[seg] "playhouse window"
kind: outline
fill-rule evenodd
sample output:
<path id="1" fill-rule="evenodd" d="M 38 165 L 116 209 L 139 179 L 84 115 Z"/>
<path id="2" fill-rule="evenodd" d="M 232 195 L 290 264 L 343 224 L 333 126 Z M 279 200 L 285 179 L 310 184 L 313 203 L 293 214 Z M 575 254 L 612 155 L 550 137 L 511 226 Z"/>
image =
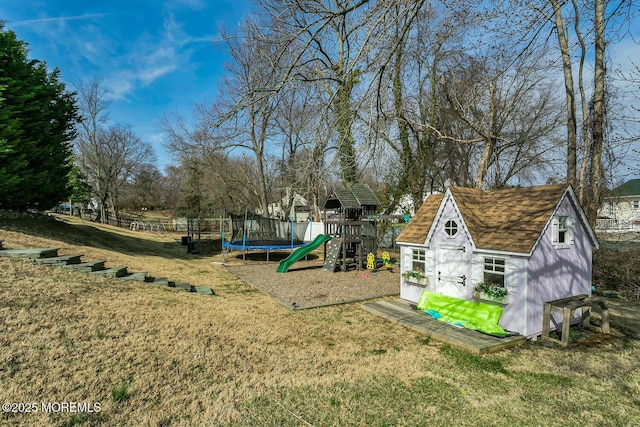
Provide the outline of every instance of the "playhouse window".
<path id="1" fill-rule="evenodd" d="M 412 270 L 415 271 L 424 273 L 425 269 L 426 251 L 423 249 L 412 249 Z"/>
<path id="2" fill-rule="evenodd" d="M 568 231 L 569 233 L 568 224 L 568 217 L 566 216 L 560 216 L 558 219 L 558 240 L 557 240 L 559 244 L 566 244 L 568 240 Z"/>
<path id="3" fill-rule="evenodd" d="M 568 248 L 573 244 L 572 226 L 573 222 L 571 217 L 561 215 L 554 218 L 553 225 L 553 232 L 554 246 L 559 249 Z"/>
<path id="4" fill-rule="evenodd" d="M 640 200 L 633 200 L 633 208 L 637 210 L 638 209 L 640 209 Z"/>
<path id="5" fill-rule="evenodd" d="M 454 237 L 457 235 L 458 231 L 458 225 L 456 221 L 454 220 L 447 220 L 444 226 L 444 230 L 445 234 L 449 237 Z"/>
<path id="6" fill-rule="evenodd" d="M 496 258 L 484 257 L 484 272 L 483 281 L 486 283 L 491 283 L 498 286 L 504 287 L 505 283 L 505 260 Z"/>

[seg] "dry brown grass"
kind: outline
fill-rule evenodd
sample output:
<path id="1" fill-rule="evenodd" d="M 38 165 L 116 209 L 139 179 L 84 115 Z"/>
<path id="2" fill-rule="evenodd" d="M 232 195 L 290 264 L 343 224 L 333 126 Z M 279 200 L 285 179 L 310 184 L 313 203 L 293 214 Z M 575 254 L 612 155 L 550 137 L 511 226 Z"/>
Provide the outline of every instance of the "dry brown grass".
<path id="1" fill-rule="evenodd" d="M 484 358 L 457 351 L 365 312 L 357 303 L 311 310 L 293 311 L 248 286 L 211 261 L 218 258 L 188 258 L 174 237 L 100 228 L 98 238 L 81 243 L 75 227 L 95 227 L 87 224 L 65 225 L 54 231 L 54 224 L 31 233 L 17 222 L 0 225 L 0 238 L 6 247 L 61 247 L 60 253 L 84 253 L 87 259 L 107 259 L 110 265 L 128 265 L 131 270 L 214 288 L 218 295 L 212 297 L 141 283 L 130 283 L 0 258 L 0 317 L 3 323 L 0 335 L 0 400 L 11 402 L 100 401 L 103 410 L 98 414 L 1 414 L 2 425 L 146 425 L 150 426 L 247 425 L 410 425 L 420 424 L 520 425 L 632 425 L 640 419 L 640 345 L 633 339 L 603 337 L 595 346 L 573 341 L 568 349 L 537 343 Z M 111 393 L 124 386 L 126 399 L 114 401 Z M 91 229 L 79 228 L 79 234 L 92 235 Z"/>

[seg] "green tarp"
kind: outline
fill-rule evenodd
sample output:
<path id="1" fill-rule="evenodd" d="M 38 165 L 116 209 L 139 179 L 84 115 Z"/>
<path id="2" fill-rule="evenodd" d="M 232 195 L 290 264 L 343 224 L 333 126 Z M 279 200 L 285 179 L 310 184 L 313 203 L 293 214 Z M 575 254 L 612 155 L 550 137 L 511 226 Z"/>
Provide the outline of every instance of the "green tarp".
<path id="1" fill-rule="evenodd" d="M 505 336 L 510 334 L 498 325 L 502 312 L 502 307 L 495 305 L 466 300 L 458 298 L 450 297 L 424 290 L 421 295 L 418 302 L 417 307 L 433 317 L 440 321 L 497 336 Z"/>

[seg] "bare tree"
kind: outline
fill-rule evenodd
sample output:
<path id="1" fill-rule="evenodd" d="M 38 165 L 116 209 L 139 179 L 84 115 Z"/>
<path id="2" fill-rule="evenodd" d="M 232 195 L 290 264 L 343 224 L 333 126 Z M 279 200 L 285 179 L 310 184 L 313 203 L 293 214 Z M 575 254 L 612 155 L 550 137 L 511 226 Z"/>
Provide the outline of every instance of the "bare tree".
<path id="1" fill-rule="evenodd" d="M 260 23 L 247 19 L 242 26 L 244 33 L 241 37 L 227 37 L 226 42 L 232 61 L 227 65 L 228 75 L 221 90 L 221 95 L 217 102 L 203 114 L 204 122 L 215 131 L 214 150 L 232 152 L 243 155 L 243 171 L 248 172 L 248 164 L 251 163 L 251 173 L 244 173 L 244 184 L 247 191 L 251 192 L 257 202 L 257 208 L 266 214 L 271 200 L 273 178 L 269 172 L 270 164 L 267 158 L 274 153 L 269 153 L 274 124 L 273 119 L 278 106 L 277 93 L 272 90 L 280 80 L 282 65 L 281 61 L 287 61 L 285 56 L 276 61 L 278 44 L 265 35 Z"/>
<path id="2" fill-rule="evenodd" d="M 324 160 L 326 155 L 330 137 L 327 132 L 318 133 L 319 129 L 328 128 L 320 124 L 324 121 L 323 108 L 320 103 L 321 99 L 316 86 L 306 83 L 293 84 L 280 92 L 277 110 L 274 115 L 274 131 L 281 136 L 281 155 L 278 174 L 280 182 L 277 188 L 283 201 L 282 206 L 283 211 L 287 211 L 292 206 L 296 193 L 305 196 L 311 205 L 315 218 L 319 217 L 320 199 L 321 186 L 325 172 Z"/>
<path id="3" fill-rule="evenodd" d="M 150 145 L 139 139 L 128 126 L 113 126 L 105 130 L 98 130 L 95 142 L 78 139 L 76 144 L 79 165 L 82 171 L 86 175 L 101 209 L 101 221 L 105 222 L 107 218 L 103 215 L 107 214 L 105 207 L 109 206 L 116 217 L 118 217 L 118 212 L 120 192 L 124 185 L 133 178 L 139 169 L 155 161 L 155 155 Z"/>
<path id="4" fill-rule="evenodd" d="M 106 205 L 110 207 L 117 218 L 120 190 L 127 181 L 131 179 L 137 170 L 145 165 L 155 162 L 155 155 L 150 145 L 137 137 L 128 125 L 118 125 L 107 128 L 105 126 L 108 117 L 106 110 L 109 104 L 106 98 L 107 93 L 101 88 L 98 80 L 87 82 L 81 81 L 75 85 L 78 93 L 80 112 L 83 116 L 78 134 L 75 141 L 76 161 L 87 178 L 99 208 L 99 219 L 103 222 L 107 221 L 107 213 Z"/>
<path id="5" fill-rule="evenodd" d="M 514 60 L 505 56 L 505 62 L 495 60 L 493 55 L 488 58 L 469 58 L 467 65 L 458 64 L 445 83 L 444 93 L 452 111 L 472 132 L 464 142 L 464 135 L 457 136 L 458 142 L 474 143 L 481 141 L 483 146 L 476 171 L 475 188 L 481 188 L 487 185 L 493 187 L 505 187 L 516 175 L 524 181 L 548 162 L 550 152 L 556 147 L 554 134 L 558 126 L 560 105 L 556 101 L 554 86 L 545 76 L 546 70 L 539 64 L 545 56 L 529 56 Z M 493 177 L 487 176 L 493 170 Z M 513 70 L 506 68 L 513 66 Z"/>
<path id="6" fill-rule="evenodd" d="M 178 215 L 196 218 L 219 214 L 225 209 L 236 211 L 253 203 L 246 195 L 246 180 L 242 178 L 245 169 L 240 161 L 233 161 L 220 145 L 222 145 L 208 124 L 209 110 L 203 106 L 198 106 L 194 111 L 193 120 L 189 121 L 179 113 L 166 113 L 159 119 L 159 125 L 164 133 L 164 144 L 167 151 L 172 154 L 175 163 L 168 171 L 170 186 L 174 191 L 173 202 Z"/>
<path id="7" fill-rule="evenodd" d="M 97 161 L 98 153 L 94 151 L 100 146 L 99 137 L 102 128 L 108 120 L 107 108 L 111 104 L 107 99 L 105 90 L 101 88 L 99 80 L 95 79 L 90 81 L 84 80 L 76 82 L 74 86 L 78 94 L 78 98 L 79 108 L 82 119 L 79 124 L 79 128 L 75 143 L 76 157 L 81 156 L 77 160 L 81 165 L 83 161 L 82 156 L 90 156 Z M 107 190 L 103 187 L 103 178 L 99 169 L 87 176 L 91 181 L 92 191 L 93 195 L 98 201 L 99 217 L 102 221 L 106 220 L 106 213 L 105 208 L 107 200 Z M 84 150 L 84 154 L 80 153 Z"/>
<path id="8" fill-rule="evenodd" d="M 397 2 L 387 13 L 386 39 L 377 52 L 375 66 L 385 71 L 379 74 L 376 91 L 377 108 L 369 122 L 377 130 L 376 137 L 387 145 L 396 156 L 398 162 L 386 177 L 394 183 L 387 192 L 390 196 L 390 204 L 386 209 L 393 209 L 393 201 L 397 202 L 402 194 L 411 194 L 415 210 L 422 204 L 425 193 L 441 189 L 445 180 L 437 163 L 441 144 L 445 143 L 439 136 L 436 130 L 441 128 L 446 117 L 442 113 L 439 80 L 445 78 L 444 71 L 448 60 L 462 50 L 461 42 L 466 28 L 470 28 L 473 15 L 466 10 L 463 2 L 450 3 L 445 7 L 436 3 L 411 3 Z"/>
<path id="9" fill-rule="evenodd" d="M 606 99 L 609 95 L 607 91 L 606 44 L 622 36 L 624 25 L 633 15 L 633 2 L 606 2 L 602 0 L 573 0 L 569 2 L 559 2 L 555 0 L 550 0 L 535 3 L 534 9 L 550 23 L 555 32 L 562 60 L 562 67 L 565 80 L 565 94 L 567 106 L 568 128 L 568 148 L 567 181 L 578 187 L 578 194 L 590 220 L 594 223 L 604 184 L 603 156 L 607 151 L 604 146 L 611 143 L 606 136 L 607 121 L 609 116 L 607 106 L 612 104 Z M 585 77 L 585 59 L 593 52 L 593 70 L 592 91 L 587 90 L 592 81 Z M 578 68 L 577 87 L 580 92 L 581 109 L 579 115 L 576 108 L 576 85 L 572 58 L 578 56 Z M 581 122 L 582 153 L 578 150 L 576 124 Z M 574 152 L 582 155 L 581 165 L 576 179 L 576 160 Z M 577 41 L 573 44 L 572 37 Z"/>
<path id="10" fill-rule="evenodd" d="M 340 176 L 343 182 L 350 183 L 358 179 L 359 169 L 357 122 L 362 103 L 368 98 L 362 94 L 376 80 L 366 74 L 371 59 L 370 54 L 381 39 L 376 37 L 377 30 L 384 26 L 384 12 L 390 6 L 385 3 L 367 0 L 336 1 L 304 0 L 286 1 L 259 1 L 260 13 L 277 24 L 272 35 L 280 47 L 277 53 L 279 59 L 287 55 L 287 61 L 280 63 L 286 67 L 281 69 L 280 77 L 270 89 L 275 92 L 279 92 L 291 84 L 308 83 L 324 90 L 323 103 L 326 115 L 331 117 L 330 128 L 333 133 L 332 143 L 336 150 Z"/>

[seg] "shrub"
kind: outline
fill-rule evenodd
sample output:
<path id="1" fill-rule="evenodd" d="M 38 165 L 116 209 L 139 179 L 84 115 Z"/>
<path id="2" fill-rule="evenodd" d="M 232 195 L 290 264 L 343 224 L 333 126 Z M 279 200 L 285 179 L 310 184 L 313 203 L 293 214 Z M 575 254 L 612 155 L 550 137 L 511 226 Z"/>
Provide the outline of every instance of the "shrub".
<path id="1" fill-rule="evenodd" d="M 628 296 L 633 296 L 640 288 L 640 249 L 620 250 L 606 248 L 602 248 L 594 252 L 593 257 L 593 284 L 598 291 L 614 291 L 619 292 Z"/>

